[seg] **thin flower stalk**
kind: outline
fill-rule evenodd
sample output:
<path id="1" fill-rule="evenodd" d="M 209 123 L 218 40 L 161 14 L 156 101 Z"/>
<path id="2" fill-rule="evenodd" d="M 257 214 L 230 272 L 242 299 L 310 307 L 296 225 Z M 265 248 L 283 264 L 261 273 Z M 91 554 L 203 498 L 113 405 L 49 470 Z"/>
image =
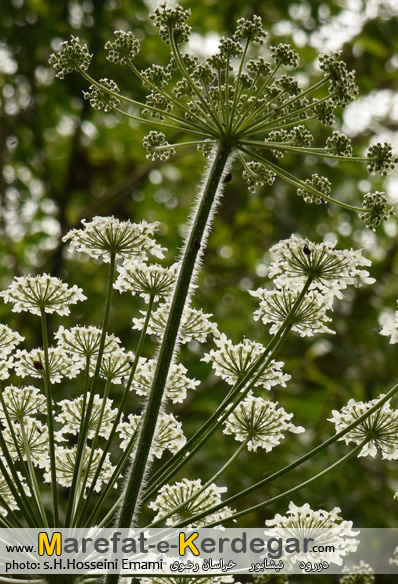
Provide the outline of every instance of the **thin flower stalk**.
<path id="1" fill-rule="evenodd" d="M 131 438 L 129 444 L 124 450 L 115 468 L 112 476 L 104 489 L 101 493 L 100 497 L 90 514 L 87 520 L 84 520 L 86 524 L 91 525 L 97 522 L 100 514 L 105 502 L 117 480 L 126 468 L 130 460 L 130 457 L 137 439 L 137 431 Z M 115 514 L 123 500 L 123 495 L 120 495 L 110 511 L 106 517 Z M 79 518 L 76 518 L 76 525 L 79 525 Z M 107 520 L 103 519 L 103 524 L 105 524 Z M 82 511 L 81 515 L 83 515 Z"/>
<path id="2" fill-rule="evenodd" d="M 246 515 L 259 509 L 262 509 L 278 501 L 297 492 L 303 488 L 315 482 L 324 476 L 355 456 L 365 444 L 366 440 L 363 441 L 363 442 L 333 464 L 311 478 L 288 490 L 283 492 L 276 496 L 268 499 L 250 508 L 245 509 L 230 516 L 230 519 L 236 519 L 239 517 Z M 215 527 L 221 523 L 217 520 L 216 522 L 209 524 L 208 527 Z M 184 522 L 177 527 L 183 527 L 188 522 Z M 222 505 L 225 505 L 225 500 Z"/>
<path id="3" fill-rule="evenodd" d="M 20 421 L 20 426 L 23 439 L 25 453 L 27 461 L 32 488 L 33 494 L 41 514 L 41 518 L 43 522 L 43 527 L 49 527 L 41 495 L 39 486 L 37 480 L 35 470 L 33 465 L 29 447 L 28 440 L 25 430 L 23 421 Z"/>
<path id="4" fill-rule="evenodd" d="M 150 482 L 143 498 L 143 503 L 149 499 L 173 476 L 186 465 L 191 458 L 195 455 L 214 434 L 233 411 L 254 387 L 281 347 L 284 343 L 289 332 L 287 328 L 279 339 L 277 334 L 265 350 L 263 355 L 254 363 L 245 376 L 245 377 L 234 385 L 226 397 L 217 409 L 208 419 L 191 439 L 187 442 L 185 446 L 181 449 L 168 461 L 166 469 L 163 467 L 155 474 Z M 269 349 L 272 342 L 273 344 L 273 349 Z M 276 339 L 278 342 L 273 343 Z"/>
<path id="5" fill-rule="evenodd" d="M 9 456 L 8 450 L 1 432 L 0 433 L 0 445 L 3 451 L 4 458 L 6 459 L 7 464 L 12 476 L 8 474 L 7 468 L 2 458 L 0 456 L 0 470 L 6 481 L 15 500 L 24 514 L 24 516 L 30 527 L 33 527 L 38 524 L 39 517 L 32 514 L 32 509 L 30 503 L 27 499 L 24 487 L 21 483 L 20 479 L 12 461 Z"/>
<path id="6" fill-rule="evenodd" d="M 130 105 L 138 106 L 139 108 L 143 107 L 141 103 L 136 101 L 110 89 L 105 87 L 99 83 L 85 71 L 81 69 L 77 70 L 90 84 L 107 93 L 116 99 L 121 100 Z M 160 109 L 151 105 L 145 104 L 145 109 L 155 112 L 162 115 L 166 115 L 171 120 L 178 122 L 177 128 L 181 130 L 181 124 L 183 128 L 184 126 L 191 131 L 191 124 L 199 132 L 204 130 L 204 127 L 198 124 L 192 122 L 188 123 L 183 121 L 181 118 L 169 113 L 167 113 Z M 135 116 L 133 117 L 130 113 L 129 117 L 141 122 L 145 122 L 148 124 L 154 124 L 154 122 L 150 120 L 146 120 Z M 156 127 L 160 126 L 168 127 L 168 125 L 158 121 L 157 119 Z M 118 108 L 118 111 L 125 116 L 127 112 L 126 112 Z M 209 131 L 208 126 L 205 131 Z M 214 133 L 214 137 L 216 137 L 217 133 Z"/>
<path id="7" fill-rule="evenodd" d="M 118 407 L 118 411 L 116 416 L 110 433 L 104 448 L 103 453 L 92 481 L 92 483 L 88 489 L 86 497 L 82 507 L 77 510 L 78 515 L 75 520 L 81 520 L 87 511 L 90 498 L 94 490 L 95 485 L 106 457 L 106 455 L 109 451 L 119 423 L 124 411 L 125 406 L 139 361 L 142 354 L 146 335 L 152 312 L 154 303 L 154 295 L 150 295 L 144 325 L 140 335 L 133 362 L 131 367 L 131 371 L 123 392 L 123 394 Z M 128 457 L 123 456 L 124 462 L 115 469 L 115 477 L 117 471 L 119 475 L 123 472 L 128 460 Z M 111 487 L 108 485 L 100 497 L 97 506 L 102 505 Z M 128 452 L 131 453 L 131 448 L 128 448 Z M 83 504 L 81 500 L 80 506 Z M 94 508 L 93 513 L 96 511 Z M 113 481 L 111 480 L 109 484 Z"/>
<path id="8" fill-rule="evenodd" d="M 273 163 L 256 153 L 251 152 L 242 147 L 242 152 L 251 155 L 253 159 L 264 165 L 268 169 L 275 173 L 277 172 L 286 182 L 298 188 L 309 191 L 324 200 L 337 204 L 343 208 L 360 213 L 363 212 L 363 209 L 335 199 L 295 177 L 287 171 L 278 167 Z"/>
<path id="9" fill-rule="evenodd" d="M 198 254 L 198 249 L 194 242 L 198 241 L 205 245 L 209 219 L 214 209 L 214 203 L 231 154 L 231 148 L 226 146 L 220 146 L 216 154 L 200 199 L 186 244 L 167 323 L 158 355 L 158 360 L 151 391 L 143 417 L 142 427 L 137 446 L 138 455 L 134 459 L 128 480 L 124 499 L 117 527 L 130 527 L 139 496 L 154 432 L 163 397 L 164 390 L 170 365 L 177 346 L 177 339 L 179 327 L 185 304 L 189 294 Z M 111 577 L 107 584 L 111 584 L 118 581 Z"/>
<path id="10" fill-rule="evenodd" d="M 41 311 L 41 316 L 43 343 L 44 359 L 44 382 L 47 407 L 47 419 L 49 435 L 49 450 L 50 462 L 51 484 L 53 507 L 53 518 L 55 527 L 59 527 L 59 517 L 58 496 L 56 472 L 55 444 L 53 410 L 53 401 L 50 376 L 49 353 L 49 347 L 46 315 L 45 310 L 42 306 Z"/>
<path id="11" fill-rule="evenodd" d="M 177 454 L 168 461 L 166 471 L 159 470 L 153 477 L 146 491 L 144 500 L 146 500 L 164 484 L 168 481 L 170 477 L 181 469 L 215 432 L 255 385 L 265 369 L 277 353 L 284 342 L 288 334 L 295 315 L 312 283 L 312 277 L 309 276 L 285 321 L 268 345 L 260 357 L 249 369 L 242 379 L 235 383 L 232 389 L 214 413 Z"/>
<path id="12" fill-rule="evenodd" d="M 108 332 L 108 325 L 116 268 L 116 254 L 111 252 L 110 256 L 107 291 L 102 330 L 95 371 L 90 389 L 86 413 L 78 441 L 76 457 L 76 463 L 74 471 L 65 522 L 65 526 L 69 526 L 77 503 L 75 500 L 76 492 L 78 485 L 78 481 L 81 471 L 81 467 L 83 460 L 83 455 L 86 444 L 88 430 L 91 414 L 91 410 L 94 400 L 95 391 L 99 380 L 100 367 L 105 345 L 107 330 Z"/>
<path id="13" fill-rule="evenodd" d="M 182 504 L 175 508 L 167 514 L 163 515 L 160 519 L 154 521 L 145 528 L 153 528 L 166 520 L 174 514 L 181 510 L 182 508 L 190 503 L 198 497 L 212 484 L 217 480 L 238 457 L 249 441 L 251 437 L 248 437 L 245 441 L 241 443 L 234 453 L 218 471 L 197 491 L 193 495 L 187 499 Z"/>
<path id="14" fill-rule="evenodd" d="M 86 468 L 86 470 L 83 476 L 78 476 L 78 483 L 80 492 L 76 498 L 74 516 L 77 509 L 78 503 L 83 499 L 83 495 L 85 492 L 86 485 L 89 478 L 91 466 L 95 453 L 95 450 L 97 446 L 105 409 L 106 405 L 106 401 L 108 397 L 111 386 L 111 381 L 107 379 L 102 399 L 101 409 L 99 413 L 94 435 L 92 439 L 92 442 L 90 447 L 91 449 Z M 97 471 L 99 475 L 103 464 L 99 465 Z M 95 483 L 92 487 L 95 488 Z"/>
<path id="15" fill-rule="evenodd" d="M 270 483 L 298 467 L 337 441 L 341 439 L 348 433 L 359 425 L 381 407 L 385 403 L 393 397 L 398 391 L 398 383 L 393 388 L 366 412 L 345 428 L 328 439 L 292 463 L 268 476 L 260 481 L 237 494 L 230 497 L 224 501 L 222 505 L 230 504 L 241 499 L 262 487 Z M 210 512 L 217 511 L 220 507 L 214 507 L 209 510 Z M 202 517 L 198 516 L 193 519 L 199 519 Z M 361 442 L 361 450 L 364 445 Z"/>
<path id="16" fill-rule="evenodd" d="M 21 481 L 19 473 L 16 471 L 14 463 L 10 456 L 9 450 L 6 443 L 2 432 L 0 430 L 0 446 L 5 460 L 12 475 L 12 479 L 10 478 L 3 461 L 0 456 L 0 470 L 5 477 L 15 499 L 18 504 L 26 513 L 26 508 L 28 511 L 28 517 L 31 517 L 32 506 L 26 495 L 26 491 Z M 22 455 L 7 408 L 4 402 L 3 392 L 0 391 L 0 402 L 2 406 L 10 433 L 19 459 L 22 460 Z M 33 487 L 31 480 L 30 474 L 25 472 L 24 478 L 27 480 L 28 487 L 32 493 Z M 35 511 L 40 519 L 40 506 L 37 504 Z M 44 519 L 46 525 L 48 523 L 45 514 Z M 23 465 L 23 470 L 26 471 L 25 465 Z"/>

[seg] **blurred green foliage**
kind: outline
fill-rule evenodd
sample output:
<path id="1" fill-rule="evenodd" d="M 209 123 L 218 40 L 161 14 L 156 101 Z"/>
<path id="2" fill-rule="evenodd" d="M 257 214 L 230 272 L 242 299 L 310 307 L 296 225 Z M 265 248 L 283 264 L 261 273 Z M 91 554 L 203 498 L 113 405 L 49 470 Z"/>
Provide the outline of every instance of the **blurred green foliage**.
<path id="1" fill-rule="evenodd" d="M 112 213 L 120 219 L 161 221 L 160 242 L 168 248 L 170 261 L 181 244 L 181 235 L 205 162 L 195 150 L 162 164 L 147 162 L 141 145 L 145 130 L 117 116 L 94 111 L 81 96 L 86 84 L 76 75 L 70 75 L 61 83 L 47 64 L 49 54 L 72 33 L 87 42 L 94 55 L 91 71 L 93 78 L 112 77 L 125 93 L 143 98 L 142 90 L 128 71 L 108 64 L 103 47 L 115 29 L 133 30 L 144 45 L 136 63 L 141 68 L 166 59 L 165 47 L 146 18 L 152 6 L 138 0 L 101 0 L 89 1 L 11 0 L 3 4 L 0 28 L 0 164 L 0 284 L 4 288 L 15 275 L 45 271 L 83 287 L 89 298 L 93 324 L 100 324 L 106 267 L 68 258 L 60 238 L 83 218 Z M 228 471 L 223 481 L 232 493 L 249 485 L 331 435 L 333 428 L 326 418 L 350 399 L 367 400 L 387 391 L 398 379 L 396 348 L 378 334 L 380 313 L 395 310 L 398 293 L 398 252 L 396 220 L 392 220 L 375 234 L 366 231 L 357 217 L 333 206 L 309 206 L 282 182 L 249 194 L 235 165 L 214 225 L 194 302 L 215 316 L 221 330 L 238 343 L 243 335 L 265 342 L 268 332 L 250 317 L 255 305 L 246 290 L 266 284 L 267 251 L 272 244 L 294 232 L 318 241 L 327 234 L 335 235 L 341 247 L 363 247 L 373 262 L 372 274 L 378 283 L 350 294 L 335 307 L 335 337 L 304 340 L 291 335 L 279 355 L 293 379 L 285 390 L 277 389 L 271 393 L 287 410 L 295 413 L 294 421 L 309 429 L 304 438 L 291 438 L 270 454 L 243 454 L 239 466 Z M 355 152 L 363 153 L 373 133 L 397 141 L 398 34 L 397 6 L 391 2 L 290 1 L 241 3 L 235 0 L 181 2 L 191 9 L 195 45 L 206 48 L 219 35 L 232 33 L 237 18 L 260 14 L 273 40 L 296 44 L 309 79 L 316 74 L 314 64 L 318 50 L 341 48 L 350 68 L 356 69 L 361 98 L 371 92 L 374 98 L 367 126 L 352 134 Z M 342 507 L 342 516 L 364 527 L 395 527 L 398 508 L 392 497 L 398 486 L 397 464 L 361 459 L 294 496 L 297 505 L 309 501 L 312 507 Z M 398 201 L 398 174 L 371 182 L 364 166 L 316 161 L 286 155 L 283 167 L 304 180 L 315 171 L 331 179 L 334 198 L 359 203 L 363 192 L 386 189 L 393 203 Z M 220 402 L 227 389 L 225 383 L 209 375 L 209 366 L 200 362 L 202 349 L 193 348 L 180 356 L 192 375 L 206 381 L 185 404 L 172 410 L 182 418 L 187 436 L 192 434 Z M 193 477 L 209 478 L 236 446 L 231 438 L 216 436 L 185 471 Z M 341 443 L 323 455 L 240 506 L 252 505 L 322 470 L 347 451 Z M 141 306 L 139 299 L 116 295 L 111 328 L 120 335 L 129 349 L 134 347 L 138 335 L 131 332 L 130 321 Z M 40 344 L 40 334 L 33 316 L 11 314 L 8 306 L 0 305 L 0 319 L 27 336 L 27 346 Z M 288 501 L 244 519 L 245 527 L 261 525 L 265 519 L 286 510 Z M 332 131 L 314 123 L 312 130 L 317 140 L 325 138 Z M 83 309 L 76 309 L 70 321 L 87 323 Z M 381 106 L 386 95 L 396 104 L 383 112 Z M 344 127 L 355 112 L 339 119 L 336 127 Z M 51 330 L 67 322 L 53 316 Z M 65 396 L 73 390 L 66 385 L 61 390 Z M 155 349 L 148 339 L 147 356 Z"/>

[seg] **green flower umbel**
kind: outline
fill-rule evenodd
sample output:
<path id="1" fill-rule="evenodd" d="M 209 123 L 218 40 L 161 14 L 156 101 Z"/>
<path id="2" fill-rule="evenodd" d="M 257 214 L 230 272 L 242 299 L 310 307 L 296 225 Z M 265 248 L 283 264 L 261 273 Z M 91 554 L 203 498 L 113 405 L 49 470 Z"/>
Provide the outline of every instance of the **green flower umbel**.
<path id="1" fill-rule="evenodd" d="M 363 218 L 374 213 L 374 206 L 353 207 L 332 197 L 330 183 L 326 178 L 315 175 L 301 181 L 282 168 L 280 161 L 286 152 L 330 158 L 365 161 L 370 174 L 378 172 L 384 175 L 392 169 L 397 161 L 389 144 L 378 144 L 371 146 L 365 158 L 353 157 L 350 139 L 334 131 L 323 146 L 313 145 L 313 137 L 306 125 L 315 120 L 326 126 L 333 126 L 335 108 L 346 108 L 358 93 L 353 71 L 348 71 L 338 51 L 319 56 L 319 65 L 324 78 L 303 90 L 295 73 L 299 65 L 299 55 L 287 44 L 272 45 L 267 49 L 263 47 L 267 34 L 258 15 L 249 20 L 239 19 L 232 38 L 221 37 L 218 52 L 203 61 L 185 52 L 184 46 L 189 40 L 191 30 L 187 22 L 191 12 L 178 5 L 172 8 L 162 4 L 150 17 L 170 51 L 170 60 L 166 67 L 155 65 L 140 71 L 134 61 L 140 49 L 140 43 L 131 32 L 115 31 L 115 40 L 105 43 L 109 62 L 130 67 L 148 92 L 144 104 L 123 96 L 114 82 L 108 79 L 95 80 L 86 73 L 91 57 L 86 45 L 80 45 L 77 38 L 61 44 L 60 52 L 52 55 L 50 60 L 60 77 L 76 69 L 90 82 L 89 91 L 83 93 L 94 108 L 107 111 L 112 110 L 155 127 L 143 140 L 150 160 L 165 160 L 175 153 L 177 147 L 195 144 L 206 157 L 212 154 L 214 145 L 225 144 L 233 151 L 243 165 L 243 176 L 250 190 L 273 183 L 277 175 L 297 188 L 297 192 L 308 203 L 334 202 L 361 213 Z M 185 130 L 190 139 L 173 145 L 166 136 L 174 130 Z M 365 222 L 371 228 L 389 215 L 379 215 Z"/>

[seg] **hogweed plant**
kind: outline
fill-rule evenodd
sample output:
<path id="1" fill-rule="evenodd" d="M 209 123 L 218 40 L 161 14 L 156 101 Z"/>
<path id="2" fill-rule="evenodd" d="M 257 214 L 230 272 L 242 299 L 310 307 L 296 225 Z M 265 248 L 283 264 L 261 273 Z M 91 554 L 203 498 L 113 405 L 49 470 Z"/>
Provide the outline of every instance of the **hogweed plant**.
<path id="1" fill-rule="evenodd" d="M 39 527 L 142 526 L 140 510 L 145 506 L 155 513 L 149 526 L 219 526 L 292 495 L 354 456 L 375 456 L 378 450 L 389 460 L 398 458 L 398 414 L 390 405 L 398 386 L 366 403 L 350 401 L 341 411 L 330 414 L 337 432 L 308 453 L 243 490 L 225 498 L 226 487 L 218 485 L 220 477 L 244 450 L 269 452 L 290 435 L 306 431 L 292 421 L 293 415 L 263 395 L 273 387 L 286 387 L 290 377 L 276 356 L 290 332 L 305 336 L 333 334 L 331 313 L 348 286 L 370 285 L 369 262 L 359 250 L 339 250 L 329 241 L 318 243 L 293 236 L 272 246 L 268 286 L 250 292 L 259 302 L 253 316 L 269 329 L 266 345 L 245 338 L 235 345 L 208 315 L 192 305 L 196 280 L 215 213 L 228 180 L 232 161 L 239 162 L 249 190 L 272 185 L 277 177 L 294 186 L 306 203 L 329 203 L 357 212 L 367 227 L 373 230 L 393 213 L 383 192 L 368 193 L 356 207 L 334 198 L 328 178 L 315 174 L 302 181 L 283 168 L 285 152 L 342 162 L 346 160 L 365 163 L 370 173 L 388 174 L 397 161 L 388 143 L 371 145 L 365 158 L 354 156 L 349 138 L 333 130 L 325 145 L 313 145 L 312 124 L 334 125 L 334 110 L 346 107 L 358 93 L 353 74 L 336 52 L 319 56 L 320 81 L 302 90 L 298 81 L 299 54 L 287 44 L 265 46 L 266 35 L 260 17 L 239 20 L 233 38 L 221 38 L 218 52 L 203 61 L 186 52 L 190 35 L 189 10 L 161 5 L 150 17 L 171 54 L 167 66 L 155 65 L 140 71 L 134 62 L 141 45 L 131 32 L 118 31 L 105 47 L 110 63 L 129 68 L 148 93 L 144 104 L 122 94 L 113 79 L 93 80 L 88 71 L 92 54 L 75 36 L 49 58 L 59 78 L 76 71 L 90 83 L 84 96 L 96 110 L 111 111 L 153 127 L 143 141 L 149 160 L 166 160 L 180 148 L 195 145 L 208 161 L 190 218 L 190 225 L 181 254 L 170 267 L 161 262 L 164 250 L 156 239 L 158 223 L 120 221 L 113 217 L 95 217 L 65 236 L 70 249 L 109 266 L 102 328 L 89 324 L 60 328 L 51 340 L 46 327 L 49 313 L 68 316 L 72 305 L 87 300 L 82 290 L 49 275 L 17 277 L 0 295 L 16 312 L 26 311 L 41 319 L 42 346 L 31 351 L 16 349 L 24 339 L 5 325 L 0 326 L 0 378 L 5 381 L 0 396 L 1 525 Z M 192 340 L 213 343 L 202 358 L 230 388 L 221 404 L 187 442 L 181 422 L 174 417 L 171 409 L 200 384 L 178 360 L 179 346 Z M 272 498 L 237 512 L 232 505 L 296 468 L 340 439 L 352 448 L 330 467 Z M 188 480 L 181 472 L 212 435 L 221 430 L 238 442 L 234 455 L 208 480 Z M 133 328 L 141 331 L 137 347 L 124 347 L 107 325 L 115 292 L 140 295 L 146 308 L 133 318 Z M 278 515 L 267 526 L 343 525 L 348 534 L 353 524 L 340 518 L 340 509 L 312 511 L 308 503 L 300 508 L 291 501 L 286 518 Z M 78 397 L 55 400 L 54 387 L 67 377 L 75 381 Z M 140 415 L 127 414 L 134 392 L 145 402 Z M 143 352 L 146 335 L 158 340 L 150 355 Z M 143 584 L 175 582 L 171 577 L 142 578 Z M 397 323 L 381 332 L 398 342 Z M 53 577 L 55 582 L 85 581 L 85 576 Z M 59 485 L 68 489 L 67 503 L 59 498 Z M 165 135 L 176 135 L 185 137 L 178 143 L 170 143 Z M 43 481 L 51 486 L 51 503 L 41 485 Z M 210 578 L 212 582 L 231 582 L 231 577 Z M 118 575 L 108 575 L 106 584 L 116 584 Z M 163 466 L 158 463 L 165 451 L 171 452 Z M 188 576 L 179 579 L 186 584 L 192 579 Z"/>

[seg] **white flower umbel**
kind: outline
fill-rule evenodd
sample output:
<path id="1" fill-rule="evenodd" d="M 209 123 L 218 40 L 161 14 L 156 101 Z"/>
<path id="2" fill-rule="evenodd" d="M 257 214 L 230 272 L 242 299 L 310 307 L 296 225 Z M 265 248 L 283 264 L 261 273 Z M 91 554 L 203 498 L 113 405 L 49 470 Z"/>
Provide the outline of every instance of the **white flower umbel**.
<path id="1" fill-rule="evenodd" d="M 90 413 L 90 419 L 88 424 L 87 435 L 89 439 L 94 438 L 102 408 L 103 409 L 98 434 L 103 437 L 108 438 L 112 429 L 112 426 L 117 414 L 117 409 L 112 409 L 112 400 L 108 399 L 103 404 L 103 399 L 99 395 L 95 395 Z M 78 434 L 80 429 L 83 410 L 84 397 L 82 395 L 73 400 L 63 400 L 58 404 L 61 408 L 60 412 L 54 419 L 62 424 L 62 428 L 58 434 L 58 440 L 63 439 L 63 434 Z"/>
<path id="2" fill-rule="evenodd" d="M 221 334 L 219 338 L 215 338 L 214 341 L 218 348 L 217 350 L 212 349 L 209 353 L 205 354 L 201 360 L 210 363 L 216 374 L 223 378 L 226 382 L 232 385 L 238 381 L 245 375 L 256 360 L 264 353 L 265 349 L 263 345 L 245 338 L 241 343 L 235 345 L 227 338 L 225 334 Z M 272 361 L 257 380 L 254 386 L 260 386 L 268 390 L 277 385 L 284 387 L 291 376 L 282 372 L 283 362 Z"/>
<path id="3" fill-rule="evenodd" d="M 162 457 L 164 450 L 168 450 L 173 453 L 177 452 L 186 443 L 186 439 L 183 433 L 181 422 L 178 422 L 172 414 L 160 414 L 157 421 L 155 432 L 151 448 L 151 455 L 159 459 Z M 119 426 L 119 434 L 121 441 L 121 449 L 126 449 L 130 441 L 133 437 L 137 438 L 137 430 L 142 416 L 134 415 L 129 415 L 128 422 L 122 422 Z"/>
<path id="4" fill-rule="evenodd" d="M 305 239 L 300 239 L 293 235 L 290 239 L 282 240 L 271 248 L 270 252 L 274 258 L 269 267 L 269 277 L 274 279 L 275 286 L 279 288 L 287 288 L 300 291 L 309 277 L 313 278 L 310 289 L 318 289 L 324 294 L 331 294 L 339 298 L 343 296 L 341 291 L 351 284 L 358 287 L 364 284 L 373 284 L 375 280 L 369 277 L 369 272 L 363 268 L 371 265 L 370 261 L 362 256 L 361 250 L 335 250 L 336 242 L 325 241 L 317 244 Z"/>
<path id="5" fill-rule="evenodd" d="M 111 353 L 103 355 L 100 366 L 100 376 L 113 384 L 119 384 L 123 383 L 124 379 L 129 377 L 134 359 L 134 354 L 131 352 L 126 352 L 122 349 L 118 348 Z M 90 375 L 94 376 L 96 368 L 96 362 L 90 364 Z"/>
<path id="6" fill-rule="evenodd" d="M 249 291 L 252 296 L 260 299 L 260 305 L 253 315 L 255 321 L 261 319 L 264 324 L 271 324 L 270 331 L 271 334 L 276 334 L 281 326 L 289 315 L 292 323 L 291 330 L 298 333 L 301 337 L 309 337 L 319 333 L 335 333 L 325 324 L 331 321 L 331 318 L 327 316 L 326 311 L 332 309 L 332 295 L 324 297 L 319 291 L 313 290 L 308 292 L 299 307 L 293 315 L 291 311 L 299 295 L 299 290 L 295 291 L 283 289 L 268 290 L 261 288 L 255 291 Z"/>
<path id="7" fill-rule="evenodd" d="M 72 356 L 72 358 L 79 360 L 83 358 L 98 356 L 102 331 L 100 328 L 92 326 L 81 326 L 79 325 L 66 330 L 62 325 L 58 330 L 54 336 L 58 341 L 58 346 Z M 105 338 L 104 353 L 111 353 L 117 349 L 121 342 L 119 339 L 112 334 L 107 334 Z"/>
<path id="8" fill-rule="evenodd" d="M 64 487 L 71 487 L 76 465 L 76 457 L 77 447 L 67 448 L 60 446 L 56 446 L 55 452 L 56 456 L 56 460 L 57 482 Z M 88 463 L 91 459 L 86 486 L 87 489 L 91 484 L 94 476 L 96 472 L 103 453 L 102 449 L 96 449 L 92 457 L 90 448 L 87 445 L 84 450 L 81 465 L 81 477 L 84 477 L 87 472 Z M 95 485 L 95 491 L 100 492 L 102 483 L 107 483 L 113 475 L 114 468 L 110 462 L 110 455 L 108 452 Z M 51 483 L 51 475 L 47 466 L 44 475 L 45 482 Z"/>
<path id="9" fill-rule="evenodd" d="M 135 293 L 142 297 L 148 302 L 151 296 L 156 301 L 169 297 L 174 287 L 179 266 L 177 262 L 170 267 L 165 268 L 157 264 L 150 265 L 138 260 L 125 262 L 122 266 L 118 266 L 119 275 L 113 287 L 120 292 L 130 292 Z"/>
<path id="10" fill-rule="evenodd" d="M 58 347 L 54 348 L 49 348 L 49 369 L 50 381 L 53 383 L 60 383 L 64 377 L 73 378 L 79 374 L 83 367 L 82 361 L 75 361 L 71 360 L 68 354 Z M 41 349 L 34 349 L 29 352 L 25 350 L 17 350 L 15 357 L 14 367 L 17 375 L 23 378 L 27 376 L 38 378 L 45 378 L 45 366 L 44 351 Z"/>
<path id="11" fill-rule="evenodd" d="M 305 538 L 313 538 L 317 545 L 332 546 L 333 551 L 322 552 L 322 560 L 339 565 L 343 564 L 341 559 L 348 554 L 356 551 L 359 541 L 353 538 L 359 533 L 352 530 L 352 522 L 343 520 L 340 516 L 341 509 L 336 507 L 330 512 L 320 509 L 313 511 L 307 503 L 299 507 L 291 501 L 286 517 L 278 514 L 271 520 L 266 520 L 266 526 L 273 528 L 271 533 L 274 538 L 280 535 L 285 538 L 291 537 L 298 538 L 301 542 Z M 293 563 L 304 561 L 319 561 L 319 554 L 310 551 L 304 552 L 304 547 L 300 546 L 301 551 L 290 558 Z"/>
<path id="12" fill-rule="evenodd" d="M 179 332 L 179 339 L 181 343 L 189 343 L 192 339 L 202 343 L 206 342 L 208 335 L 218 336 L 219 334 L 216 323 L 212 323 L 209 318 L 214 315 L 205 313 L 200 309 L 196 309 L 186 306 L 181 320 L 181 326 Z M 152 313 L 147 330 L 147 334 L 152 334 L 161 339 L 166 325 L 170 307 L 169 303 L 163 303 L 157 310 Z M 145 316 L 142 318 L 133 318 L 133 329 L 143 330 L 145 320 Z M 146 315 L 146 312 L 142 311 L 140 313 Z"/>
<path id="13" fill-rule="evenodd" d="M 234 434 L 236 441 L 244 442 L 248 440 L 247 444 L 248 450 L 256 452 L 259 447 L 268 452 L 278 445 L 284 437 L 284 432 L 301 433 L 306 430 L 300 426 L 294 426 L 290 421 L 294 414 L 289 414 L 282 408 L 277 408 L 278 404 L 259 398 L 249 395 L 244 401 L 240 403 L 234 411 L 225 422 L 224 434 Z"/>
<path id="14" fill-rule="evenodd" d="M 375 457 L 379 449 L 383 459 L 394 460 L 398 459 L 398 411 L 392 409 L 389 400 L 378 409 L 340 439 L 345 441 L 347 445 L 352 442 L 359 445 L 365 440 L 368 440 L 361 450 L 358 456 L 365 456 L 369 455 Z M 328 420 L 335 424 L 337 433 L 344 429 L 350 424 L 364 414 L 381 399 L 385 396 L 381 395 L 376 399 L 366 402 L 357 402 L 352 398 L 340 411 L 332 410 L 332 417 Z"/>
<path id="15" fill-rule="evenodd" d="M 3 431 L 4 439 L 7 445 L 10 456 L 15 460 L 19 460 L 18 448 L 23 460 L 26 461 L 28 456 L 31 458 L 33 464 L 41 468 L 45 468 L 49 463 L 49 435 L 47 426 L 35 419 L 30 417 L 24 417 L 21 422 L 11 422 L 12 426 L 12 432 L 8 424 Z M 4 419 L 1 421 L 4 423 Z"/>
<path id="16" fill-rule="evenodd" d="M 25 339 L 16 332 L 11 330 L 7 325 L 0 324 L 0 360 L 6 359 L 14 350 L 17 345 Z"/>
<path id="17" fill-rule="evenodd" d="M 6 412 L 10 418 L 12 420 L 21 420 L 27 416 L 33 416 L 40 413 L 46 413 L 46 400 L 45 395 L 41 394 L 40 390 L 33 386 L 18 387 L 14 386 L 8 386 L 2 391 L 2 396 L 6 411 L 4 411 L 2 404 L 0 404 L 0 418 L 6 418 Z"/>
<path id="18" fill-rule="evenodd" d="M 184 502 L 189 500 L 197 492 L 202 489 L 201 479 L 189 480 L 185 478 L 173 485 L 165 485 L 160 489 L 159 494 L 155 501 L 150 503 L 149 507 L 158 512 L 155 518 L 155 522 L 182 505 L 181 509 L 171 515 L 166 521 L 167 525 L 172 526 L 186 520 L 195 515 L 203 512 L 215 505 L 221 503 L 221 494 L 227 491 L 227 487 L 218 487 L 213 483 L 195 498 L 185 505 Z M 231 508 L 225 508 L 210 514 L 204 518 L 193 524 L 189 527 L 203 527 L 213 522 L 228 518 L 232 513 Z"/>
<path id="19" fill-rule="evenodd" d="M 187 395 L 187 390 L 195 390 L 198 385 L 200 385 L 200 381 L 186 377 L 187 369 L 181 364 L 171 364 L 165 388 L 165 397 L 169 399 L 174 403 L 182 403 Z M 150 391 L 156 366 L 156 359 L 147 360 L 142 358 L 139 362 L 130 388 L 135 391 L 139 395 L 147 395 Z"/>
<path id="20" fill-rule="evenodd" d="M 28 276 L 16 277 L 12 282 L 8 288 L 0 293 L 6 303 L 13 303 L 13 312 L 20 312 L 24 311 L 41 316 L 42 310 L 48 313 L 57 312 L 58 315 L 65 316 L 70 314 L 69 305 L 86 299 L 81 289 L 75 285 L 70 288 L 59 279 L 45 274 L 39 276 Z"/>
<path id="21" fill-rule="evenodd" d="M 156 243 L 153 237 L 158 228 L 158 222 L 149 223 L 143 221 L 135 225 L 129 221 L 122 222 L 113 217 L 102 217 L 96 216 L 88 223 L 84 218 L 82 221 L 84 228 L 71 230 L 62 240 L 68 241 L 71 250 L 85 253 L 94 258 L 108 263 L 112 254 L 119 258 L 129 259 L 134 258 L 145 260 L 148 252 L 159 258 L 164 258 L 163 251 L 160 245 Z"/>

